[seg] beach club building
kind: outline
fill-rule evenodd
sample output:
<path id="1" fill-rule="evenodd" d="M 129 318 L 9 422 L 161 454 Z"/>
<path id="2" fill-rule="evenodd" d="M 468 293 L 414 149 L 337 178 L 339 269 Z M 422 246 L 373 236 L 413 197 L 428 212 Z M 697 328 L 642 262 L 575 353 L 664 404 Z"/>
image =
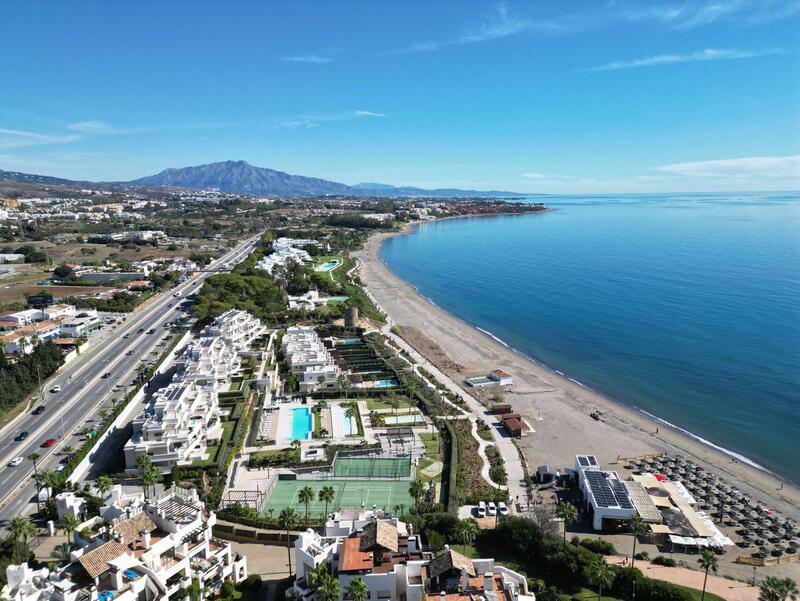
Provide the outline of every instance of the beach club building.
<path id="1" fill-rule="evenodd" d="M 513 382 L 512 376 L 503 370 L 496 369 L 484 376 L 474 376 L 465 378 L 465 383 L 472 387 L 503 386 L 510 386 Z"/>
<path id="2" fill-rule="evenodd" d="M 583 495 L 587 510 L 593 514 L 592 526 L 596 530 L 601 530 L 615 526 L 622 521 L 626 521 L 638 513 L 636 509 L 626 484 L 615 471 L 605 471 L 601 469 L 594 455 L 576 455 L 575 462 L 575 471 L 578 477 L 579 488 Z"/>

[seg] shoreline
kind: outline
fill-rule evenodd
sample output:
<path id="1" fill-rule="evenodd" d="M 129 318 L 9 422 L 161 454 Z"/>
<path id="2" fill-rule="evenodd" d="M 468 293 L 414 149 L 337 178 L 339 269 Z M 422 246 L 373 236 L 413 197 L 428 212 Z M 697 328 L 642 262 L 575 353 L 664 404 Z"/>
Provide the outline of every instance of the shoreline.
<path id="1" fill-rule="evenodd" d="M 673 423 L 593 389 L 510 346 L 493 334 L 451 314 L 420 294 L 413 286 L 395 274 L 381 259 L 379 252 L 384 240 L 413 232 L 414 227 L 426 222 L 407 223 L 401 231 L 372 234 L 361 250 L 352 254 L 359 259 L 358 272 L 365 286 L 395 324 L 420 330 L 442 348 L 449 359 L 477 370 L 499 368 L 511 372 L 516 384 L 506 392 L 506 400 L 533 425 L 536 431 L 517 442 L 529 465 L 553 464 L 559 468 L 571 467 L 576 453 L 594 453 L 607 469 L 615 469 L 616 458 L 658 452 L 681 455 L 716 473 L 756 501 L 795 520 L 800 520 L 800 490 L 792 483 L 746 457 L 717 445 Z M 602 416 L 600 421 L 592 420 L 588 414 L 598 410 Z M 463 380 L 465 373 L 447 373 L 456 380 Z M 421 354 L 428 356 L 424 349 L 412 344 Z"/>

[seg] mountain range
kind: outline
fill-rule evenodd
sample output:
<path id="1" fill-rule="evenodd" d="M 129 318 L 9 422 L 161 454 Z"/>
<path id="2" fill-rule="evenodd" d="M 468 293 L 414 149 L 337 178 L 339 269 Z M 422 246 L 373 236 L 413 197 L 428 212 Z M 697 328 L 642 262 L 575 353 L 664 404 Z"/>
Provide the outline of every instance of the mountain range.
<path id="1" fill-rule="evenodd" d="M 452 188 L 431 190 L 409 186 L 399 187 L 376 183 L 362 183 L 351 186 L 323 179 L 289 174 L 281 171 L 253 166 L 245 161 L 222 161 L 203 165 L 180 168 L 169 168 L 157 174 L 125 182 L 103 182 L 108 184 L 149 187 L 174 187 L 205 190 L 216 189 L 222 192 L 282 196 L 321 196 L 328 195 L 371 196 L 476 197 L 487 198 L 524 196 L 527 194 L 504 191 L 488 191 L 464 190 Z M 0 178 L 20 182 L 53 185 L 68 185 L 72 183 L 89 183 L 0 170 Z"/>

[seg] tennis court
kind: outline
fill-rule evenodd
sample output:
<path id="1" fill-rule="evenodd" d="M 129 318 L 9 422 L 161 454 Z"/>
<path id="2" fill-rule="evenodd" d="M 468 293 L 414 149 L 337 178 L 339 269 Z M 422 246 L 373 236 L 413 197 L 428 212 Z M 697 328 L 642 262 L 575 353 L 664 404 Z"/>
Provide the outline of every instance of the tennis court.
<path id="1" fill-rule="evenodd" d="M 334 477 L 354 478 L 367 477 L 398 478 L 408 478 L 411 474 L 411 456 L 401 458 L 371 457 L 345 457 L 337 456 L 333 464 L 334 472 Z"/>
<path id="2" fill-rule="evenodd" d="M 341 509 L 360 509 L 363 501 L 368 509 L 374 504 L 380 509 L 391 511 L 394 506 L 402 504 L 406 507 L 413 506 L 413 499 L 409 493 L 409 481 L 324 480 L 278 480 L 269 498 L 266 502 L 262 514 L 269 515 L 267 510 L 272 509 L 275 517 L 284 507 L 294 507 L 301 515 L 305 515 L 305 505 L 298 502 L 298 491 L 302 488 L 308 486 L 315 492 L 315 501 L 309 505 L 309 515 L 320 516 L 324 514 L 326 504 L 318 500 L 319 491 L 326 486 L 332 486 L 335 492 L 335 501 L 328 505 L 328 512 Z"/>

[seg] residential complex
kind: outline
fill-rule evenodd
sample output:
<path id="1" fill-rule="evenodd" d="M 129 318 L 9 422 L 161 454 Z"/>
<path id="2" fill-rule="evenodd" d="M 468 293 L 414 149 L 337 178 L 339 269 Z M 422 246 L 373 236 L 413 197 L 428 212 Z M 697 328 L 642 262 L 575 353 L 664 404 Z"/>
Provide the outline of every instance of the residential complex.
<path id="1" fill-rule="evenodd" d="M 286 329 L 282 337 L 281 346 L 285 360 L 292 374 L 297 375 L 300 391 L 308 391 L 323 387 L 337 385 L 337 380 L 340 370 L 330 352 L 322 342 L 314 328 L 309 326 L 293 326 Z"/>
<path id="2" fill-rule="evenodd" d="M 145 501 L 140 494 L 125 498 L 118 486 L 108 498 L 112 503 L 101 509 L 102 514 L 82 523 L 73 535 L 74 546 L 68 566 L 57 570 L 33 570 L 26 564 L 7 567 L 8 584 L 0 592 L 1 597 L 10 601 L 164 601 L 186 597 L 185 590 L 195 578 L 203 591 L 217 592 L 226 579 L 238 583 L 247 577 L 246 557 L 232 552 L 230 543 L 216 538 L 211 533 L 217 517 L 198 498 L 196 490 L 171 489 L 158 499 Z"/>
<path id="3" fill-rule="evenodd" d="M 316 245 L 317 241 L 302 239 L 295 239 L 282 237 L 277 239 L 273 243 L 273 252 L 259 260 L 255 267 L 271 273 L 276 265 L 285 265 L 288 261 L 293 260 L 299 263 L 312 260 L 308 252 L 298 247 L 310 245 Z"/>
<path id="4" fill-rule="evenodd" d="M 494 563 L 493 559 L 470 559 L 445 545 L 445 551 L 438 556 L 422 551 L 421 536 L 412 532 L 411 526 L 381 511 L 363 511 L 358 513 L 337 513 L 327 522 L 323 536 L 310 529 L 301 533 L 295 542 L 296 578 L 293 589 L 302 598 L 307 598 L 311 592 L 309 573 L 320 565 L 325 565 L 340 583 L 342 599 L 351 580 L 360 579 L 367 585 L 370 601 L 382 599 L 403 599 L 411 601 L 473 601 L 482 597 L 489 601 L 534 601 L 536 597 L 528 593 L 527 582 L 524 576 Z"/>
<path id="5" fill-rule="evenodd" d="M 141 415 L 132 420 L 133 435 L 124 447 L 126 467 L 130 472 L 137 468 L 137 456 L 144 454 L 149 455 L 153 464 L 161 466 L 164 471 L 170 471 L 172 465 L 179 464 L 184 465 L 207 457 L 206 448 L 209 442 L 218 440 L 222 437 L 221 415 L 217 394 L 227 389 L 234 374 L 240 367 L 241 354 L 247 351 L 251 342 L 266 330 L 258 319 L 243 311 L 231 310 L 220 316 L 204 330 L 201 336 L 192 341 L 175 363 L 176 372 L 169 384 L 152 395 L 152 401 Z"/>

